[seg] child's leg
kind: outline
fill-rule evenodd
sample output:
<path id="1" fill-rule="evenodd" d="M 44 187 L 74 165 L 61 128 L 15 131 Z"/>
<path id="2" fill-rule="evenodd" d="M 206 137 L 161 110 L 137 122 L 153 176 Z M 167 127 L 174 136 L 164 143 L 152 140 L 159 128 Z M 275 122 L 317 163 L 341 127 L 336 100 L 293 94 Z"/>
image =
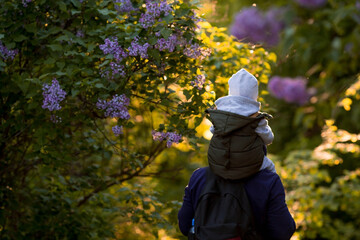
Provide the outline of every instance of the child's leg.
<path id="1" fill-rule="evenodd" d="M 272 172 L 276 173 L 275 166 L 273 162 L 266 156 L 264 156 L 263 162 L 261 168 L 260 166 L 260 171 L 266 169 Z"/>

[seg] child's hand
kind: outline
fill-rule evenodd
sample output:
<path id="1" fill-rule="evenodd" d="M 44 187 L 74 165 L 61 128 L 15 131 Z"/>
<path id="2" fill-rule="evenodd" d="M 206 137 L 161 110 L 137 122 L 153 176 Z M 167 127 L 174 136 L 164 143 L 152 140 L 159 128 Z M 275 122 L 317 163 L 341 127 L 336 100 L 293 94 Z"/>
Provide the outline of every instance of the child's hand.
<path id="1" fill-rule="evenodd" d="M 260 113 L 261 112 L 257 112 L 253 114 L 248 117 L 255 118 L 260 114 Z"/>

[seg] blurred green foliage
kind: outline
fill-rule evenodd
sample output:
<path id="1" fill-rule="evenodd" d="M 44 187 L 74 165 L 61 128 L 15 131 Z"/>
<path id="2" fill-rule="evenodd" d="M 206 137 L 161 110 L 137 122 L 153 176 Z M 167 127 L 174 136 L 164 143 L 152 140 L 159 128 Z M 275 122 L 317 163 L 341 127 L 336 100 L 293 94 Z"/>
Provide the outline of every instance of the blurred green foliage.
<path id="1" fill-rule="evenodd" d="M 269 122 L 275 134 L 275 139 L 268 149 L 287 190 L 288 205 L 297 223 L 298 229 L 293 239 L 359 239 L 358 219 L 360 206 L 359 195 L 359 171 L 360 139 L 358 134 L 360 130 L 359 117 L 360 82 L 359 77 L 359 45 L 360 27 L 359 22 L 360 10 L 358 1 L 346 1 L 328 0 L 324 6 L 310 9 L 302 7 L 295 1 L 222 1 L 204 1 L 204 11 L 210 23 L 222 27 L 230 27 L 235 14 L 245 7 L 255 6 L 265 11 L 276 6 L 283 9 L 282 20 L 285 26 L 281 34 L 280 44 L 268 50 L 277 55 L 276 63 L 271 63 L 271 75 L 294 77 L 298 76 L 305 77 L 308 81 L 308 87 L 312 87 L 316 90 L 307 104 L 300 106 L 284 102 L 269 95 L 263 96 L 275 118 Z M 223 20 L 217 16 L 226 16 Z"/>

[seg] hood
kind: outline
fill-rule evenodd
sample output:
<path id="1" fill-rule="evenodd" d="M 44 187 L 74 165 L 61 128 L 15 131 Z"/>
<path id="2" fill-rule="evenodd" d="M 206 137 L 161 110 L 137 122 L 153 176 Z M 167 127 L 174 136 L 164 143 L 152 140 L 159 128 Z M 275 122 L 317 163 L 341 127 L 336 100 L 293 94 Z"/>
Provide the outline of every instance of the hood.
<path id="1" fill-rule="evenodd" d="M 265 116 L 261 114 L 255 118 L 249 117 L 244 116 L 230 112 L 225 111 L 221 110 L 209 109 L 205 111 L 210 114 L 210 121 L 213 123 L 214 127 L 214 135 L 218 135 L 223 136 L 228 135 L 235 131 L 239 130 L 245 127 L 250 125 L 251 129 L 255 129 L 257 126 L 259 121 Z"/>
<path id="2" fill-rule="evenodd" d="M 220 98 L 215 101 L 215 104 L 218 110 L 220 110 L 235 113 L 244 116 L 250 116 L 250 115 L 259 111 L 261 106 L 260 102 L 258 102 L 252 99 L 241 96 L 225 96 Z"/>

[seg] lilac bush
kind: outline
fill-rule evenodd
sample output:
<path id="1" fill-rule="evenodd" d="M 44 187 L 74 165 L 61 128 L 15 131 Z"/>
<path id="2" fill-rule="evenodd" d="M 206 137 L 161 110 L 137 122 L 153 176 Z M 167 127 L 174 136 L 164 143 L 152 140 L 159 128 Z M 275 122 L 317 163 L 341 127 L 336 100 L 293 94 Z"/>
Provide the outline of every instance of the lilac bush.
<path id="1" fill-rule="evenodd" d="M 18 53 L 18 50 L 9 50 L 5 45 L 4 46 L 0 40 L 0 57 L 1 57 L 5 60 L 9 59 L 13 60 Z"/>
<path id="2" fill-rule="evenodd" d="M 44 93 L 42 93 L 44 98 L 42 107 L 43 109 L 47 109 L 50 111 L 60 110 L 61 109 L 60 102 L 64 100 L 66 95 L 66 92 L 62 89 L 61 88 L 56 78 L 54 78 L 51 85 L 45 84 L 44 84 L 42 89 Z"/>
<path id="3" fill-rule="evenodd" d="M 158 132 L 154 130 L 152 132 L 153 140 L 157 141 L 161 141 L 166 140 L 167 142 L 166 144 L 169 149 L 171 147 L 173 143 L 179 143 L 182 137 L 181 135 L 176 133 L 177 132 Z"/>
<path id="4" fill-rule="evenodd" d="M 268 86 L 270 93 L 276 97 L 277 98 L 285 100 L 287 102 L 291 103 L 295 103 L 301 105 L 305 104 L 308 100 L 310 96 L 310 92 L 306 87 L 307 82 L 306 79 L 301 77 L 293 78 L 292 78 L 275 76 L 270 79 Z"/>
<path id="5" fill-rule="evenodd" d="M 105 116 L 115 118 L 115 117 L 123 119 L 129 119 L 130 117 L 127 107 L 130 103 L 130 99 L 125 96 L 127 95 L 123 94 L 119 96 L 117 94 L 113 96 L 113 98 L 109 101 L 98 99 L 97 105 L 96 103 L 97 108 L 105 111 Z"/>
<path id="6" fill-rule="evenodd" d="M 324 6 L 327 2 L 327 0 L 296 0 L 297 3 L 301 6 L 305 8 L 318 8 Z"/>
<path id="7" fill-rule="evenodd" d="M 281 10 L 274 8 L 265 13 L 261 12 L 260 10 L 255 7 L 246 8 L 236 15 L 235 20 L 231 28 L 231 34 L 241 41 L 247 41 L 255 44 L 260 43 L 264 43 L 269 46 L 273 46 L 278 44 L 279 40 L 279 35 L 283 27 L 283 22 L 279 21 L 279 17 Z"/>

